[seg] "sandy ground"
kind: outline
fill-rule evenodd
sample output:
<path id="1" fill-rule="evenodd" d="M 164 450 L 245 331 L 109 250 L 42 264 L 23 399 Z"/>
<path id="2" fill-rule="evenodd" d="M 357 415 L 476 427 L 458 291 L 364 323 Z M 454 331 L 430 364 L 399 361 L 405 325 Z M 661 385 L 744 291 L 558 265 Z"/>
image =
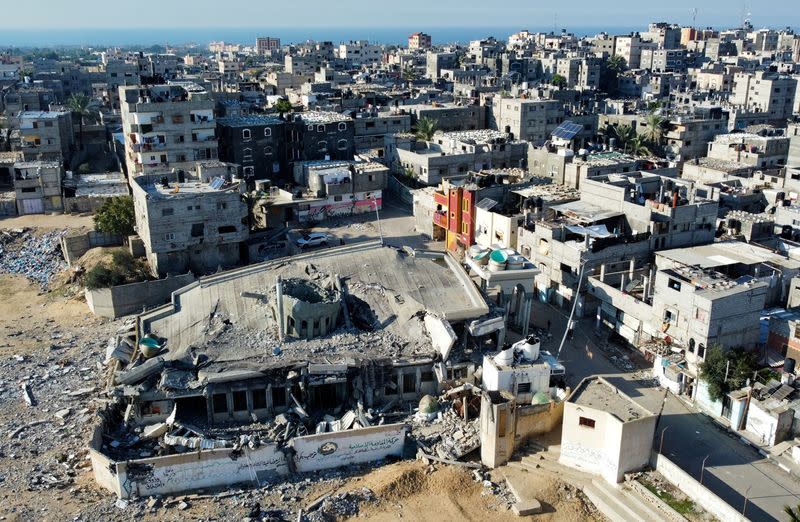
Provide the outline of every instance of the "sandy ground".
<path id="1" fill-rule="evenodd" d="M 62 229 L 66 228 L 68 229 L 93 228 L 94 224 L 92 215 L 81 215 L 59 214 L 50 215 L 40 214 L 35 215 L 25 215 L 21 216 L 0 218 L 0 229 L 5 228 L 5 229 L 34 227 L 45 229 L 50 229 L 55 228 Z"/>

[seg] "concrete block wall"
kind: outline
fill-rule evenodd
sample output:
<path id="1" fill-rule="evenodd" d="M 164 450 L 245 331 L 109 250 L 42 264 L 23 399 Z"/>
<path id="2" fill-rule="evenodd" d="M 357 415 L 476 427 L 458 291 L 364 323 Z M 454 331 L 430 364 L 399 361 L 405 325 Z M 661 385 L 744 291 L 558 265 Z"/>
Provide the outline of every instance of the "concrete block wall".
<path id="1" fill-rule="evenodd" d="M 163 304 L 169 301 L 172 292 L 194 282 L 196 278 L 190 273 L 182 275 L 170 277 L 164 279 L 134 283 L 108 288 L 92 290 L 86 290 L 85 294 L 87 303 L 92 313 L 101 317 L 116 318 L 140 312 L 145 308 L 149 308 Z"/>
<path id="2" fill-rule="evenodd" d="M 119 246 L 123 245 L 123 237 L 112 234 L 107 234 L 95 231 L 90 231 L 84 234 L 80 234 L 61 237 L 61 245 L 62 253 L 69 266 L 73 266 L 74 263 L 90 249 L 98 247 Z"/>

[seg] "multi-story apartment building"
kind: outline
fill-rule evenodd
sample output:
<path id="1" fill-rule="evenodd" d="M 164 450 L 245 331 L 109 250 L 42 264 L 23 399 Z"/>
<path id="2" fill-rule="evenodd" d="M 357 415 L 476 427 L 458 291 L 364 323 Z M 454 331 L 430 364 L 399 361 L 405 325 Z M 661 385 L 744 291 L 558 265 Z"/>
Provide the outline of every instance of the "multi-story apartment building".
<path id="1" fill-rule="evenodd" d="M 27 112 L 48 111 L 51 103 L 55 103 L 55 98 L 52 89 L 36 86 L 27 86 L 14 90 L 9 90 L 3 97 L 3 109 L 7 116 L 12 121 L 18 121 L 17 115 L 22 112 Z"/>
<path id="2" fill-rule="evenodd" d="M 731 104 L 749 111 L 761 113 L 768 119 L 778 121 L 788 119 L 792 114 L 795 94 L 797 89 L 797 79 L 771 72 L 758 71 L 754 73 L 743 72 L 735 74 L 733 90 L 730 100 Z"/>
<path id="3" fill-rule="evenodd" d="M 645 48 L 641 50 L 640 67 L 644 69 L 648 69 L 654 72 L 684 72 L 687 68 L 687 53 L 685 49 L 653 49 Z"/>
<path id="4" fill-rule="evenodd" d="M 436 80 L 440 77 L 442 69 L 446 70 L 455 69 L 458 61 L 458 54 L 454 52 L 436 52 L 428 51 L 426 54 L 426 77 L 432 80 Z"/>
<path id="5" fill-rule="evenodd" d="M 643 41 L 655 43 L 659 49 L 678 49 L 681 45 L 682 30 L 678 25 L 662 22 L 657 23 L 650 23 L 646 32 L 642 32 L 640 36 Z"/>
<path id="6" fill-rule="evenodd" d="M 37 214 L 63 211 L 62 189 L 61 184 L 63 176 L 63 168 L 60 162 L 34 161 L 32 162 L 18 162 L 14 164 L 14 176 L 13 183 L 16 201 L 17 211 L 20 215 L 27 214 Z"/>
<path id="7" fill-rule="evenodd" d="M 549 139 L 550 135 L 564 120 L 565 113 L 561 102 L 555 100 L 508 98 L 496 96 L 490 109 L 489 116 L 489 126 L 494 129 L 511 134 L 518 139 L 529 141 L 537 145 L 541 145 Z"/>
<path id="8" fill-rule="evenodd" d="M 790 142 L 790 137 L 782 135 L 761 135 L 749 133 L 737 133 L 733 134 L 725 134 L 716 136 L 713 142 L 708 142 L 708 157 L 723 160 L 740 163 L 757 168 L 779 168 L 787 164 Z"/>
<path id="9" fill-rule="evenodd" d="M 431 36 L 423 32 L 416 32 L 409 36 L 408 41 L 408 47 L 413 50 L 420 49 L 426 49 L 431 47 Z"/>
<path id="10" fill-rule="evenodd" d="M 144 245 L 147 259 L 154 274 L 161 276 L 171 273 L 183 273 L 189 270 L 201 274 L 216 270 L 220 266 L 232 266 L 240 263 L 240 245 L 250 236 L 247 221 L 247 206 L 241 199 L 239 182 L 230 182 L 231 174 L 235 172 L 235 165 L 209 161 L 205 166 L 201 163 L 198 168 L 202 173 L 199 178 L 187 179 L 185 171 L 135 176 L 131 182 L 136 218 L 136 230 Z"/>
<path id="11" fill-rule="evenodd" d="M 630 34 L 632 35 L 618 36 L 614 37 L 614 48 L 613 55 L 619 56 L 623 58 L 629 68 L 636 69 L 640 67 L 642 49 L 649 44 L 644 44 L 638 34 Z"/>
<path id="12" fill-rule="evenodd" d="M 125 145 L 125 159 L 128 176 L 132 178 L 138 175 L 170 172 L 174 168 L 193 171 L 193 162 L 214 159 L 219 156 L 214 111 L 215 103 L 208 92 L 198 87 L 171 85 L 155 85 L 150 86 L 120 86 L 120 92 L 122 120 Z"/>
<path id="13" fill-rule="evenodd" d="M 355 148 L 355 127 L 352 119 L 344 115 L 332 112 L 315 111 L 306 112 L 293 114 L 292 125 L 288 127 L 289 135 L 287 141 L 287 162 L 325 160 L 353 160 Z"/>
<path id="14" fill-rule="evenodd" d="M 217 119 L 217 133 L 219 141 L 219 156 L 222 161 L 233 163 L 238 165 L 240 175 L 247 180 L 279 178 L 288 174 L 286 163 L 287 153 L 286 142 L 287 126 L 285 121 L 274 116 L 264 115 L 249 115 L 223 118 Z"/>
<path id="15" fill-rule="evenodd" d="M 371 44 L 365 40 L 360 40 L 356 41 L 352 41 L 340 44 L 336 50 L 336 57 L 344 61 L 353 67 L 370 66 L 374 66 L 381 63 L 383 55 L 383 50 L 381 46 L 375 44 Z"/>
<path id="16" fill-rule="evenodd" d="M 65 112 L 43 111 L 41 112 L 23 112 L 18 115 L 19 122 L 21 147 L 27 159 L 39 159 L 64 163 L 70 161 L 74 148 L 74 133 L 71 112 Z"/>
<path id="17" fill-rule="evenodd" d="M 356 113 L 353 121 L 355 138 L 355 148 L 359 150 L 383 147 L 385 137 L 391 134 L 407 132 L 411 131 L 411 115 L 401 113 L 397 111 L 379 111 L 375 109 L 365 109 Z"/>
<path id="18" fill-rule="evenodd" d="M 435 121 L 437 129 L 445 132 L 473 130 L 485 128 L 486 124 L 485 107 L 474 105 L 436 104 L 416 104 L 400 106 L 401 112 L 410 114 L 412 118 L 412 126 L 421 119 L 426 118 Z"/>
<path id="19" fill-rule="evenodd" d="M 258 37 L 256 40 L 256 50 L 259 55 L 263 55 L 274 52 L 279 51 L 281 47 L 281 42 L 279 38 L 267 37 Z"/>
<path id="20" fill-rule="evenodd" d="M 565 57 L 567 58 L 557 58 L 556 73 L 565 79 L 566 83 L 565 87 L 571 88 L 588 89 L 598 89 L 600 84 L 601 60 L 593 57 Z"/>

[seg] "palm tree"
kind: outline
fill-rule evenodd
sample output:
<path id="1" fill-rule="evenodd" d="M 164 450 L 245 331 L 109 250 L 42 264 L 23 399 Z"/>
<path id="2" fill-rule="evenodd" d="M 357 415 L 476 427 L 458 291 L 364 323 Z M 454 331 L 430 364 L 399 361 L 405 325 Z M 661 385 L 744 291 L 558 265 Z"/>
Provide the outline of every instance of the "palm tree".
<path id="1" fill-rule="evenodd" d="M 793 508 L 787 505 L 783 507 L 784 512 L 788 515 L 788 522 L 800 522 L 800 504 Z"/>
<path id="2" fill-rule="evenodd" d="M 645 123 L 647 124 L 641 131 L 641 136 L 648 141 L 660 146 L 669 121 L 665 118 L 656 113 L 652 113 L 647 116 Z"/>
<path id="3" fill-rule="evenodd" d="M 632 140 L 635 138 L 636 134 L 630 125 L 620 125 L 618 126 L 610 126 L 608 129 L 608 137 L 616 139 L 616 146 L 621 148 L 625 151 Z"/>
<path id="4" fill-rule="evenodd" d="M 409 87 L 411 83 L 419 77 L 418 73 L 414 68 L 410 66 L 406 66 L 402 72 L 402 78 L 406 83 Z"/>
<path id="5" fill-rule="evenodd" d="M 79 125 L 80 149 L 83 150 L 83 130 L 86 118 L 90 117 L 96 120 L 97 114 L 97 110 L 92 104 L 91 98 L 81 93 L 75 93 L 70 96 L 66 103 L 66 107 L 74 114 L 79 116 Z"/>
<path id="6" fill-rule="evenodd" d="M 551 84 L 559 88 L 560 89 L 564 88 L 567 84 L 567 79 L 563 76 L 559 74 L 554 74 L 551 79 Z"/>
<path id="7" fill-rule="evenodd" d="M 648 148 L 647 143 L 640 135 L 635 135 L 629 142 L 627 147 L 631 154 L 635 156 L 651 156 L 652 154 L 651 150 Z"/>
<path id="8" fill-rule="evenodd" d="M 418 120 L 416 126 L 416 134 L 417 138 L 427 141 L 431 140 L 435 134 L 437 130 L 437 121 L 431 118 L 427 117 L 423 117 Z"/>
<path id="9" fill-rule="evenodd" d="M 627 67 L 627 63 L 623 56 L 617 55 L 612 55 L 607 62 L 607 68 L 611 71 L 617 73 L 623 72 Z"/>

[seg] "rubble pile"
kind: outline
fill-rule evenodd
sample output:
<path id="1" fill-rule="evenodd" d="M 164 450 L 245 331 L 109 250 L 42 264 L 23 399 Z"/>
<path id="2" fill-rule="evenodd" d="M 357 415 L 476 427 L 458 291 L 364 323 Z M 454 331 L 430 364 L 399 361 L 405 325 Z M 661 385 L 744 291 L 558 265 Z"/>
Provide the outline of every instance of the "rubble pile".
<path id="1" fill-rule="evenodd" d="M 65 269 L 66 265 L 60 250 L 60 239 L 66 232 L 65 230 L 49 232 L 38 236 L 33 234 L 30 229 L 0 230 L 0 273 L 9 273 L 23 275 L 30 280 L 39 284 L 42 290 L 46 290 L 53 275 Z"/>
<path id="2" fill-rule="evenodd" d="M 350 518 L 356 516 L 359 512 L 360 504 L 366 502 L 376 502 L 377 500 L 373 492 L 368 488 L 365 487 L 358 490 L 341 493 L 325 498 L 319 506 L 312 511 L 303 514 L 301 520 L 308 522 L 331 522 L 345 518 Z"/>
<path id="3" fill-rule="evenodd" d="M 480 422 L 478 417 L 470 421 L 465 421 L 451 409 L 438 413 L 436 418 L 427 426 L 423 425 L 413 431 L 418 434 L 417 443 L 427 454 L 437 456 L 443 459 L 452 460 L 458 460 L 480 447 Z"/>

